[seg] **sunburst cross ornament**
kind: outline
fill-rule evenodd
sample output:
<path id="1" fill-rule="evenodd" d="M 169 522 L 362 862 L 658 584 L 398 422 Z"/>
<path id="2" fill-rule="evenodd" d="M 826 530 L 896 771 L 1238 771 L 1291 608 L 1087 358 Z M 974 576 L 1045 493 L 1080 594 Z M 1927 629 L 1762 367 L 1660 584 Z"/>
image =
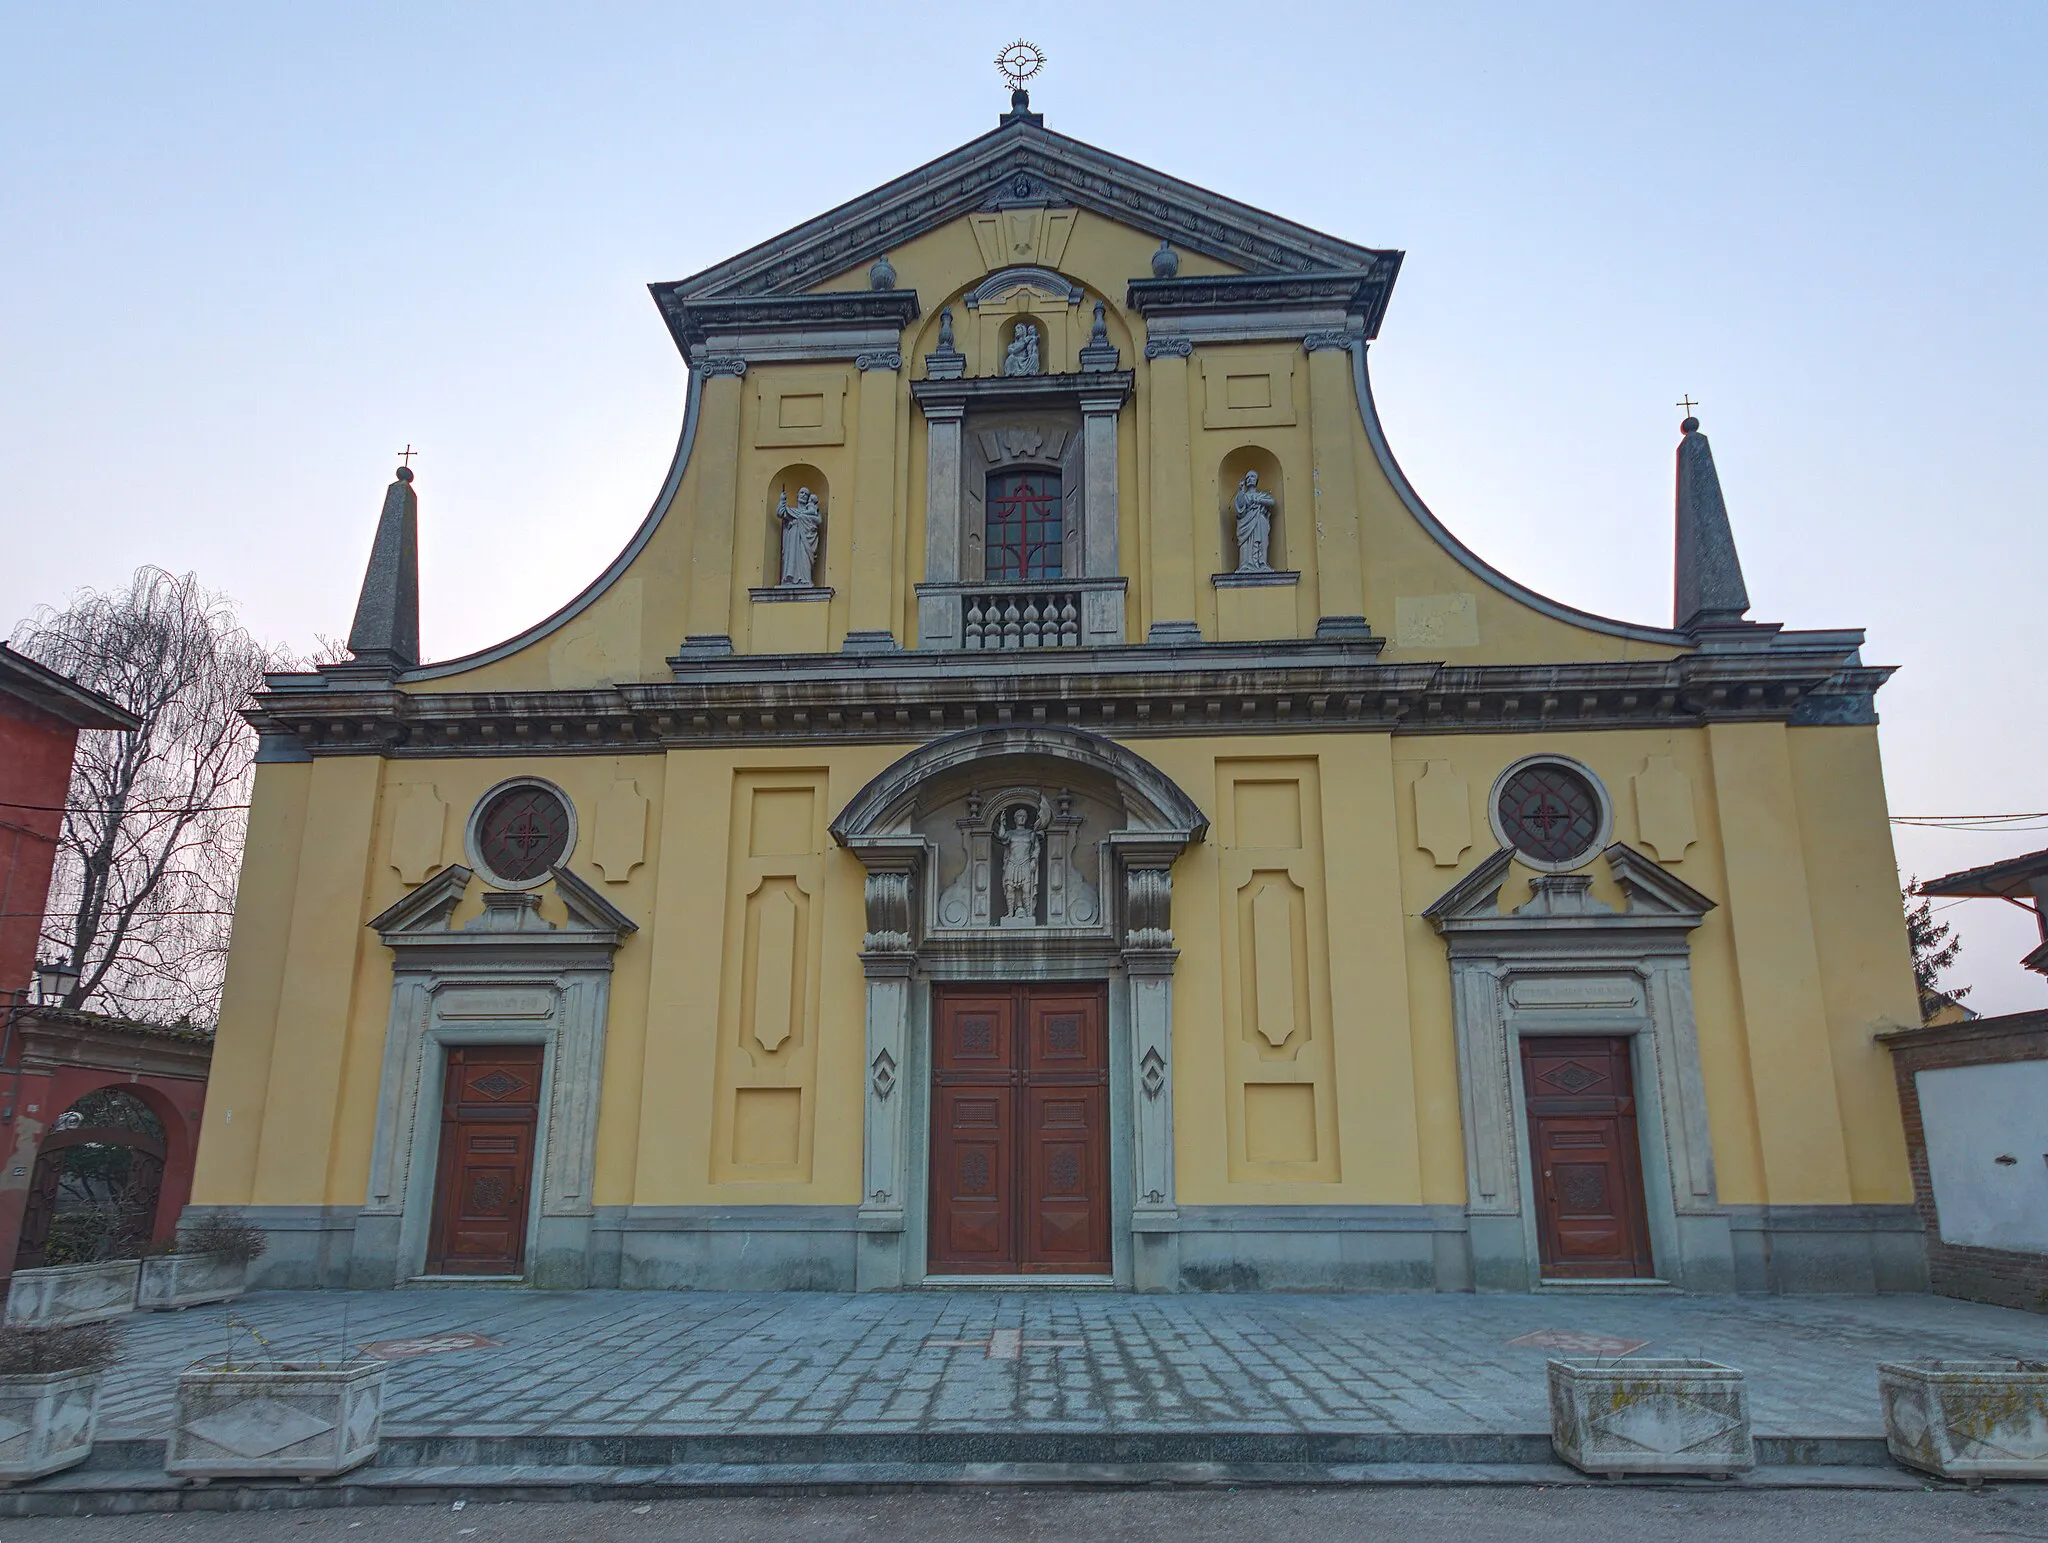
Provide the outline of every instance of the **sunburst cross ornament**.
<path id="1" fill-rule="evenodd" d="M 1026 40 L 1019 39 L 1001 49 L 994 62 L 999 71 L 1013 91 L 1020 90 L 1045 67 L 1047 55 L 1039 46 Z"/>

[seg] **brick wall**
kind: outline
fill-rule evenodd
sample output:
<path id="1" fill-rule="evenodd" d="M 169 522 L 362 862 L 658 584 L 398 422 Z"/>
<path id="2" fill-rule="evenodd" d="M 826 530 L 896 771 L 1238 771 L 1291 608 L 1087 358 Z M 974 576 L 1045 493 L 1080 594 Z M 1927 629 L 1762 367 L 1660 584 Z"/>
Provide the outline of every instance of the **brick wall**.
<path id="1" fill-rule="evenodd" d="M 1918 1209 L 1925 1230 L 1931 1289 L 1938 1294 L 2048 1314 L 2048 1255 L 1955 1244 L 1942 1240 L 1930 1168 L 1916 1073 L 1925 1070 L 2048 1059 L 2048 1011 L 1999 1016 L 1880 1035 L 1892 1055 Z"/>

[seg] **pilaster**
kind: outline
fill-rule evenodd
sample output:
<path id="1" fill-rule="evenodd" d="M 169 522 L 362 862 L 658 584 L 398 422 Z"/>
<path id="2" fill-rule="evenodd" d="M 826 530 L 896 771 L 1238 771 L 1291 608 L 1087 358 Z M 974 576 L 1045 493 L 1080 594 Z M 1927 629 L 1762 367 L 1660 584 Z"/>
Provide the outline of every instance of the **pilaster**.
<path id="1" fill-rule="evenodd" d="M 1312 460 L 1312 491 L 1317 574 L 1318 636 L 1363 630 L 1364 589 L 1353 440 L 1357 418 L 1349 348 L 1363 346 L 1344 333 L 1313 334 L 1307 339 Z"/>
<path id="2" fill-rule="evenodd" d="M 896 427 L 901 357 L 897 352 L 876 351 L 859 354 L 858 419 L 850 551 L 850 596 L 847 647 L 892 643 L 892 593 L 895 562 L 894 523 Z"/>
<path id="3" fill-rule="evenodd" d="M 1195 556 L 1189 520 L 1192 512 L 1189 357 L 1192 350 L 1185 338 L 1151 338 L 1145 347 L 1150 381 L 1150 488 L 1146 512 L 1148 569 L 1146 596 L 1151 642 L 1199 642 L 1200 637 L 1195 618 Z"/>
<path id="4" fill-rule="evenodd" d="M 251 1201 L 256 1204 L 308 1204 L 326 1201 L 327 1170 L 335 1145 L 335 1124 L 354 1006 L 368 868 L 375 845 L 379 789 L 384 762 L 376 757 L 322 757 L 314 760 L 307 798 L 307 825 L 320 831 L 320 840 L 305 844 L 290 905 L 291 927 L 286 953 Z"/>
<path id="5" fill-rule="evenodd" d="M 698 366 L 705 371 L 695 461 L 704 469 L 696 495 L 685 652 L 716 654 L 732 653 L 731 618 L 734 608 L 733 565 L 744 365 L 743 361 L 705 360 Z"/>
<path id="6" fill-rule="evenodd" d="M 927 424 L 926 527 L 926 582 L 932 584 L 955 584 L 961 580 L 960 517 L 965 402 L 925 402 L 923 409 Z M 918 647 L 925 649 L 959 648 L 961 609 L 956 597 L 920 594 Z"/>
<path id="7" fill-rule="evenodd" d="M 1763 1160 L 1765 1193 L 1755 1199 L 1772 1204 L 1846 1204 L 1853 1199 L 1833 1064 L 1787 734 L 1782 722 L 1709 723 L 1707 731 L 1727 879 L 1727 905 Z"/>

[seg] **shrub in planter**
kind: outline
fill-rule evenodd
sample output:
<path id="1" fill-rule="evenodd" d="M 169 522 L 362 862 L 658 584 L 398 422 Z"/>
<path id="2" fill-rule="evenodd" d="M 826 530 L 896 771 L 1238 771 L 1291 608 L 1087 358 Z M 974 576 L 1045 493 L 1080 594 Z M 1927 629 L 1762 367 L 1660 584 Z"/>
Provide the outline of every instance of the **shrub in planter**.
<path id="1" fill-rule="evenodd" d="M 1900 1463 L 1947 1478 L 1978 1481 L 1988 1478 L 2048 1479 L 2048 1361 L 1926 1361 L 1879 1364 L 1878 1375 L 1888 1449 Z"/>
<path id="2" fill-rule="evenodd" d="M 1548 1362 L 1553 1447 L 1562 1459 L 1583 1471 L 1613 1476 L 1632 1473 L 1725 1475 L 1755 1467 L 1746 1387 L 1741 1371 L 1702 1359 L 1564 1357 Z"/>
<path id="3" fill-rule="evenodd" d="M 146 1310 L 174 1309 L 240 1297 L 246 1287 L 249 1264 L 264 1253 L 268 1240 L 237 1211 L 209 1213 L 180 1234 L 169 1252 L 153 1253 L 142 1260 L 137 1305 Z"/>
<path id="4" fill-rule="evenodd" d="M 374 1458 L 379 1443 L 386 1362 L 366 1358 L 342 1361 L 274 1359 L 261 1335 L 231 1317 L 230 1326 L 248 1333 L 262 1354 L 238 1362 L 232 1351 L 217 1363 L 196 1366 L 179 1375 L 175 1415 L 166 1445 L 165 1469 L 173 1475 L 201 1480 L 231 1477 L 325 1477 L 348 1471 Z"/>
<path id="5" fill-rule="evenodd" d="M 115 1356 L 118 1336 L 110 1324 L 94 1323 L 60 1328 L 0 1328 L 0 1484 L 38 1478 L 78 1464 L 88 1456 L 93 1445 L 102 1372 Z"/>
<path id="6" fill-rule="evenodd" d="M 52 1328 L 103 1321 L 124 1316 L 134 1309 L 140 1261 L 128 1258 L 15 1271 L 7 1295 L 5 1322 L 7 1326 Z"/>

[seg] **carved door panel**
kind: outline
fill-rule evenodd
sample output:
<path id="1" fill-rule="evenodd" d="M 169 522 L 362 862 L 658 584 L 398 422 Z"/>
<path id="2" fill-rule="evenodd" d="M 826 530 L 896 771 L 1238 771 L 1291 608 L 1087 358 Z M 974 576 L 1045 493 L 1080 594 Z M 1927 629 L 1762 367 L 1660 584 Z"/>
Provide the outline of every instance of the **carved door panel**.
<path id="1" fill-rule="evenodd" d="M 940 989 L 935 1000 L 929 1269 L 940 1274 L 1103 1274 L 1110 1270 L 1108 1199 L 1106 991 L 1101 987 L 1017 988 Z"/>
<path id="2" fill-rule="evenodd" d="M 440 1156 L 427 1268 L 430 1274 L 519 1275 L 523 1268 L 542 1061 L 540 1046 L 459 1047 L 449 1051 L 445 1076 Z"/>
<path id="3" fill-rule="evenodd" d="M 1108 1179 L 1106 1158 L 1107 1052 L 1103 990 L 1030 990 L 1025 996 L 1024 1159 L 1020 1272 L 1106 1274 L 1110 1269 Z"/>
<path id="4" fill-rule="evenodd" d="M 945 992 L 937 998 L 933 1032 L 932 1154 L 929 1259 L 932 1270 L 945 1273 L 1012 1273 L 1017 1267 L 1014 1184 L 1017 1090 L 1022 1082 L 1017 1063 L 1013 993 Z"/>
<path id="5" fill-rule="evenodd" d="M 1627 1038 L 1525 1038 L 1521 1045 L 1537 1214 L 1541 1273 L 1545 1279 L 1647 1278 L 1652 1272 Z"/>

